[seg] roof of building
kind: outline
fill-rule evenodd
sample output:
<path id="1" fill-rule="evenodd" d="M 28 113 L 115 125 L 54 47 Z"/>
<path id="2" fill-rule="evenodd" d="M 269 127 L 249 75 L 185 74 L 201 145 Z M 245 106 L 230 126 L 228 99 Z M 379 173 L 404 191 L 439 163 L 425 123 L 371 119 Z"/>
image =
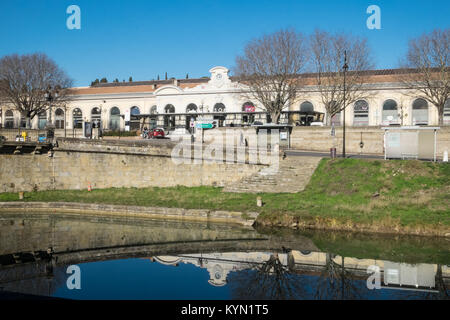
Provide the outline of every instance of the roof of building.
<path id="1" fill-rule="evenodd" d="M 123 82 L 99 83 L 89 87 L 76 87 L 70 89 L 70 93 L 74 95 L 105 94 L 149 92 L 153 92 L 162 87 L 169 85 L 175 85 L 182 89 L 191 88 L 195 87 L 203 83 L 207 83 L 211 79 L 207 77 L 191 79 L 176 79 L 143 81 Z M 417 72 L 413 69 L 382 69 L 380 70 L 369 70 L 361 72 L 362 76 L 366 77 L 367 83 L 380 83 L 399 82 L 398 75 Z M 314 85 L 316 81 L 317 73 L 305 73 L 298 76 L 304 85 Z M 234 76 L 229 78 L 233 81 L 239 82 L 241 79 Z M 351 75 L 353 71 L 349 71 L 349 75 Z"/>

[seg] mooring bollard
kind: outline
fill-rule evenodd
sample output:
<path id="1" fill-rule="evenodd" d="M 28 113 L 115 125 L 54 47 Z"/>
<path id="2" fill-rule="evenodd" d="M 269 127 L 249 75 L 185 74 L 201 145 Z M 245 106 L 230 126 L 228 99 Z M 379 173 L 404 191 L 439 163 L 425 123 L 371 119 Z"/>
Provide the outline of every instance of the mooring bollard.
<path id="1" fill-rule="evenodd" d="M 261 197 L 257 197 L 257 205 L 258 207 L 262 207 L 263 206 L 262 199 Z"/>
<path id="2" fill-rule="evenodd" d="M 23 200 L 24 198 L 24 192 L 19 192 L 19 200 Z"/>

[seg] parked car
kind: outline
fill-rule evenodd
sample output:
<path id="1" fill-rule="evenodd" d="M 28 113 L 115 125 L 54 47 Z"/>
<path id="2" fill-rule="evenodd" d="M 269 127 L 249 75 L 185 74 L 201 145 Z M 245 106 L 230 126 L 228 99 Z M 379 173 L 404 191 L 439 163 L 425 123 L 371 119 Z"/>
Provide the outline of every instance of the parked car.
<path id="1" fill-rule="evenodd" d="M 164 130 L 160 128 L 157 128 L 150 131 L 150 138 L 165 138 L 165 134 Z"/>

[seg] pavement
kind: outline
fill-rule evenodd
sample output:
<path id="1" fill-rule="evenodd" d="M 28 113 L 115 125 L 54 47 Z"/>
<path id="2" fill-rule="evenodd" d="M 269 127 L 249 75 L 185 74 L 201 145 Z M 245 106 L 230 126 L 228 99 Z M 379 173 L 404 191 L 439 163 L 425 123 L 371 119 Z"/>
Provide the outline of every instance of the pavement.
<path id="1" fill-rule="evenodd" d="M 330 158 L 331 156 L 329 152 L 319 152 L 311 151 L 299 150 L 295 150 L 289 149 L 291 150 L 286 150 L 285 152 L 287 156 L 300 156 L 315 157 Z M 384 159 L 384 155 L 366 154 L 359 154 L 347 153 L 346 158 L 372 159 Z M 338 158 L 342 158 L 342 152 L 341 154 L 337 153 L 336 157 Z"/>

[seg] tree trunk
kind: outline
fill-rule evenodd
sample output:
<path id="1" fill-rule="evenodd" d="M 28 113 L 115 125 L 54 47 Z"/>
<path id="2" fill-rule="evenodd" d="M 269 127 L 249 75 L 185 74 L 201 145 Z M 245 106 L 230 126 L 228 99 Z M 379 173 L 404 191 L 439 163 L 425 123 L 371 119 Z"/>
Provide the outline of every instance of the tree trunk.
<path id="1" fill-rule="evenodd" d="M 31 120 L 32 120 L 31 116 L 31 112 L 28 111 L 26 114 L 26 129 L 31 129 Z"/>
<path id="2" fill-rule="evenodd" d="M 331 118 L 332 118 L 329 112 L 327 110 L 326 115 L 326 126 L 331 126 Z"/>
<path id="3" fill-rule="evenodd" d="M 438 106 L 438 124 L 439 126 L 443 126 L 444 124 L 444 105 L 440 106 Z"/>
<path id="4" fill-rule="evenodd" d="M 272 123 L 277 124 L 279 123 L 280 117 L 280 112 L 278 111 L 272 111 L 274 112 L 270 112 L 271 120 Z"/>

